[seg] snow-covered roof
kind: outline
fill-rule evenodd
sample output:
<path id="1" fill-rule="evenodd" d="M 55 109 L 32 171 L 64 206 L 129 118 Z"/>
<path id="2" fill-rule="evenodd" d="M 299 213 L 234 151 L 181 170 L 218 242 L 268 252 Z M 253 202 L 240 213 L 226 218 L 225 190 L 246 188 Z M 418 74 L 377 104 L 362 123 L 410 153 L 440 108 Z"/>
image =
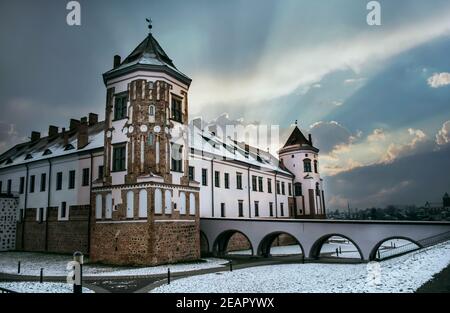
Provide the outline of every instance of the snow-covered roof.
<path id="1" fill-rule="evenodd" d="M 88 127 L 88 144 L 80 149 L 77 149 L 77 131 L 73 130 L 66 133 L 68 137 L 67 146 L 64 142 L 64 135 L 61 133 L 55 136 L 49 137 L 45 137 L 35 141 L 18 144 L 0 156 L 0 169 L 41 160 L 49 159 L 75 153 L 84 152 L 100 148 L 104 146 L 104 122 L 100 122 Z"/>
<path id="2" fill-rule="evenodd" d="M 242 142 L 238 142 L 229 137 L 223 138 L 216 137 L 212 132 L 206 130 L 202 130 L 191 124 L 190 129 L 189 145 L 191 149 L 194 149 L 194 154 L 210 154 L 226 161 L 233 161 L 243 163 L 252 166 L 259 167 L 264 170 L 275 171 L 288 175 L 292 175 L 287 169 L 283 167 L 276 157 L 267 152 L 248 145 Z"/>

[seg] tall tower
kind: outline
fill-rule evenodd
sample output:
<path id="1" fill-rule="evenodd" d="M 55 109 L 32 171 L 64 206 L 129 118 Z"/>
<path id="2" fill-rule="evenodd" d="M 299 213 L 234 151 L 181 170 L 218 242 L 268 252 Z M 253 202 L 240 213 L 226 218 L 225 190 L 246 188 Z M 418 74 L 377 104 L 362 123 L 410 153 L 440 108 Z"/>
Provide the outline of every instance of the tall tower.
<path id="1" fill-rule="evenodd" d="M 99 261 L 118 264 L 159 264 L 199 258 L 199 241 L 198 182 L 189 181 L 188 147 L 185 142 L 188 120 L 188 91 L 191 79 L 179 71 L 151 33 L 151 25 L 149 25 L 150 33 L 122 62 L 120 56 L 114 56 L 114 68 L 102 75 L 107 91 L 105 115 L 104 156 L 103 180 L 101 185 L 93 188 L 92 203 L 95 222 L 91 231 L 91 258 L 95 261 Z"/>
<path id="2" fill-rule="evenodd" d="M 323 186 L 323 182 L 320 177 L 319 168 L 319 150 L 313 144 L 311 134 L 307 139 L 296 125 L 285 144 L 278 152 L 280 161 L 295 177 L 293 182 L 294 190 L 293 194 L 295 206 L 295 216 L 298 218 L 325 218 L 326 213 L 325 206 Z"/>

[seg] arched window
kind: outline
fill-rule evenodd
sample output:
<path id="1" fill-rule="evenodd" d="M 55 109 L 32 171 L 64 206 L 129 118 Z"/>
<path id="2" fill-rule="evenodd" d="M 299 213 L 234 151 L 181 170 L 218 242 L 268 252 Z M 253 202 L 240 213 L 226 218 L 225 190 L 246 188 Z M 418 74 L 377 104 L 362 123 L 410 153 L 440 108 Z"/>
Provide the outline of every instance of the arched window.
<path id="1" fill-rule="evenodd" d="M 154 137 L 153 133 L 151 133 L 148 135 L 147 142 L 149 146 L 153 146 L 154 142 Z"/>
<path id="2" fill-rule="evenodd" d="M 107 194 L 106 199 L 106 203 L 105 218 L 110 219 L 112 218 L 112 194 Z"/>
<path id="3" fill-rule="evenodd" d="M 101 194 L 97 194 L 96 197 L 96 219 L 101 219 L 102 217 L 102 196 Z"/>
<path id="4" fill-rule="evenodd" d="M 316 160 L 314 160 L 314 173 L 318 173 L 318 161 Z"/>
<path id="5" fill-rule="evenodd" d="M 191 215 L 195 215 L 196 211 L 196 207 L 195 196 L 193 193 L 191 193 L 189 199 L 190 202 L 189 207 L 189 214 Z"/>
<path id="6" fill-rule="evenodd" d="M 147 217 L 147 192 L 145 189 L 141 189 L 139 193 L 139 217 Z"/>
<path id="7" fill-rule="evenodd" d="M 303 160 L 304 168 L 304 172 L 308 172 L 307 173 L 311 172 L 311 160 L 309 159 L 305 159 Z"/>
<path id="8" fill-rule="evenodd" d="M 320 186 L 318 182 L 316 184 L 316 193 L 318 197 L 320 194 Z"/>
<path id="9" fill-rule="evenodd" d="M 160 189 L 155 189 L 155 196 L 154 200 L 155 214 L 162 214 L 162 193 Z"/>
<path id="10" fill-rule="evenodd" d="M 165 212 L 166 214 L 170 214 L 172 213 L 171 198 L 171 192 L 170 190 L 166 190 L 165 193 Z"/>
<path id="11" fill-rule="evenodd" d="M 302 196 L 302 184 L 300 183 L 295 183 L 294 186 L 294 196 Z"/>
<path id="12" fill-rule="evenodd" d="M 134 195 L 133 191 L 128 191 L 127 194 L 127 206 L 126 217 L 129 218 L 133 218 L 134 214 Z"/>
<path id="13" fill-rule="evenodd" d="M 186 196 L 184 192 L 181 192 L 180 195 L 179 202 L 180 200 L 179 210 L 180 214 L 184 215 L 185 213 L 186 215 Z"/>
<path id="14" fill-rule="evenodd" d="M 155 112 L 155 108 L 154 105 L 150 105 L 149 108 L 149 116 L 154 116 Z"/>

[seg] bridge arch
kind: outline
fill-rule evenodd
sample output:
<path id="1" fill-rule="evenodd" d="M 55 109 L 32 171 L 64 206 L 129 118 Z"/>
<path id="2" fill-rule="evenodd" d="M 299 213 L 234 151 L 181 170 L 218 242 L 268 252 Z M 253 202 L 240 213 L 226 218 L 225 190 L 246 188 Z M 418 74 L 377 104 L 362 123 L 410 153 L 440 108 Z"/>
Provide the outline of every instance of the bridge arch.
<path id="1" fill-rule="evenodd" d="M 277 237 L 284 234 L 289 236 L 293 238 L 299 246 L 301 250 L 302 255 L 305 256 L 305 252 L 303 247 L 299 240 L 296 237 L 289 233 L 284 231 L 276 231 L 266 235 L 260 242 L 258 246 L 257 255 L 263 256 L 265 257 L 270 256 L 270 250 L 273 243 Z"/>
<path id="2" fill-rule="evenodd" d="M 321 237 L 315 241 L 311 247 L 310 251 L 309 256 L 312 259 L 318 259 L 320 255 L 321 249 L 323 245 L 326 241 L 332 237 L 341 237 L 346 239 L 353 244 L 356 248 L 359 254 L 361 260 L 364 260 L 364 256 L 361 249 L 356 242 L 347 236 L 339 233 L 331 233 L 333 234 L 328 234 Z"/>
<path id="3" fill-rule="evenodd" d="M 369 255 L 369 261 L 372 261 L 377 259 L 377 253 L 380 248 L 385 242 L 397 239 L 399 239 L 407 241 L 412 244 L 416 245 L 418 249 L 423 247 L 420 243 L 410 238 L 402 236 L 391 236 L 393 237 L 388 237 L 378 242 L 372 249 Z M 411 247 L 412 249 L 408 251 L 400 252 L 399 255 L 400 253 L 409 252 L 415 250 L 415 248 Z"/>
<path id="4" fill-rule="evenodd" d="M 229 242 L 231 238 L 234 234 L 238 233 L 244 236 L 247 240 L 250 246 L 251 251 L 251 255 L 254 255 L 254 248 L 252 243 L 250 239 L 245 233 L 240 230 L 232 229 L 228 230 L 226 230 L 219 234 L 214 241 L 213 248 L 213 255 L 218 256 L 223 256 L 226 254 L 226 250 Z"/>

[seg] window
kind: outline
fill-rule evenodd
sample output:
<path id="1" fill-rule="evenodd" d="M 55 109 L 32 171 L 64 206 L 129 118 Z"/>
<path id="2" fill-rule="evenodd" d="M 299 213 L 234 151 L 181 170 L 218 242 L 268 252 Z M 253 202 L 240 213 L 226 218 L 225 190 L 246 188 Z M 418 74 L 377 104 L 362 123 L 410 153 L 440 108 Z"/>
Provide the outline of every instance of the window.
<path id="1" fill-rule="evenodd" d="M 229 189 L 229 173 L 225 173 L 224 176 L 224 181 L 225 179 L 224 183 L 224 187 L 227 189 Z"/>
<path id="2" fill-rule="evenodd" d="M 202 184 L 203 186 L 207 186 L 207 169 L 203 168 L 202 169 Z"/>
<path id="3" fill-rule="evenodd" d="M 171 154 L 172 160 L 172 171 L 178 172 L 182 172 L 182 152 L 183 146 L 178 144 L 172 144 L 172 156 Z"/>
<path id="4" fill-rule="evenodd" d="M 37 219 L 38 223 L 42 223 L 44 219 L 44 208 L 39 208 L 38 211 L 38 215 Z"/>
<path id="5" fill-rule="evenodd" d="M 62 202 L 61 204 L 60 217 L 62 218 L 66 218 L 67 214 L 66 202 Z"/>
<path id="6" fill-rule="evenodd" d="M 284 216 L 284 203 L 280 203 L 280 215 L 283 216 Z"/>
<path id="7" fill-rule="evenodd" d="M 104 168 L 103 165 L 99 165 L 101 166 L 98 166 L 98 179 L 102 179 L 103 177 Z"/>
<path id="8" fill-rule="evenodd" d="M 295 183 L 294 186 L 294 196 L 302 196 L 302 184 L 300 183 Z"/>
<path id="9" fill-rule="evenodd" d="M 238 200 L 238 213 L 239 217 L 243 217 L 244 216 L 243 211 L 243 200 Z"/>
<path id="10" fill-rule="evenodd" d="M 280 182 L 278 181 L 276 181 L 276 193 L 279 194 L 280 194 Z"/>
<path id="11" fill-rule="evenodd" d="M 259 217 L 259 201 L 255 201 L 254 203 L 255 207 L 254 206 L 255 212 L 255 217 Z"/>
<path id="12" fill-rule="evenodd" d="M 56 181 L 56 190 L 61 190 L 62 188 L 62 178 L 63 174 L 62 172 L 58 172 L 57 174 Z"/>
<path id="13" fill-rule="evenodd" d="M 126 150 L 125 146 L 116 146 L 114 147 L 113 148 L 113 171 L 125 171 L 126 167 L 125 165 L 126 157 Z"/>
<path id="14" fill-rule="evenodd" d="M 283 181 L 281 184 L 281 191 L 282 195 L 285 195 L 285 184 Z"/>
<path id="15" fill-rule="evenodd" d="M 25 177 L 20 177 L 19 192 L 21 194 L 25 193 L 24 192 L 25 182 Z"/>
<path id="16" fill-rule="evenodd" d="M 102 204 L 103 201 L 102 196 L 101 194 L 97 194 L 96 196 L 95 209 L 96 219 L 101 219 L 102 217 L 102 213 L 103 209 Z"/>
<path id="17" fill-rule="evenodd" d="M 318 164 L 317 160 L 314 160 L 314 173 L 318 173 Z"/>
<path id="18" fill-rule="evenodd" d="M 316 195 L 318 195 L 319 197 L 320 193 L 320 188 L 319 183 L 316 183 Z"/>
<path id="19" fill-rule="evenodd" d="M 252 176 L 252 189 L 253 191 L 257 191 L 257 178 L 256 176 Z"/>
<path id="20" fill-rule="evenodd" d="M 236 173 L 236 188 L 238 189 L 242 189 L 242 173 Z"/>
<path id="21" fill-rule="evenodd" d="M 148 135 L 147 142 L 149 146 L 153 146 L 154 142 L 154 135 L 151 133 Z"/>
<path id="22" fill-rule="evenodd" d="M 182 103 L 181 99 L 173 97 L 172 100 L 172 119 L 175 121 L 182 123 Z"/>
<path id="23" fill-rule="evenodd" d="M 150 105 L 149 108 L 149 116 L 152 117 L 155 115 L 155 109 L 154 105 Z"/>
<path id="24" fill-rule="evenodd" d="M 30 193 L 33 193 L 35 190 L 35 175 L 31 175 L 30 178 Z M 9 191 L 8 192 L 9 194 Z"/>
<path id="25" fill-rule="evenodd" d="M 288 195 L 291 196 L 292 196 L 292 184 L 290 183 L 288 183 Z"/>
<path id="26" fill-rule="evenodd" d="M 304 172 L 308 172 L 307 173 L 311 172 L 311 160 L 309 159 L 305 159 L 303 160 L 304 166 Z"/>
<path id="27" fill-rule="evenodd" d="M 114 120 L 118 120 L 126 118 L 127 106 L 127 93 L 123 93 L 115 96 L 114 115 Z"/>
<path id="28" fill-rule="evenodd" d="M 71 170 L 70 172 L 69 170 L 69 182 L 68 189 L 74 189 L 75 187 L 75 170 Z"/>
<path id="29" fill-rule="evenodd" d="M 90 174 L 89 168 L 84 168 L 82 171 L 82 186 L 89 186 L 89 182 Z"/>
<path id="30" fill-rule="evenodd" d="M 220 173 L 219 171 L 215 171 L 215 187 L 220 187 Z"/>
<path id="31" fill-rule="evenodd" d="M 263 177 L 258 177 L 258 186 L 259 192 L 263 192 Z"/>
<path id="32" fill-rule="evenodd" d="M 268 183 L 267 185 L 268 189 L 268 193 L 272 193 L 272 179 L 269 178 L 267 181 Z"/>
<path id="33" fill-rule="evenodd" d="M 225 203 L 221 203 L 221 217 L 225 217 Z"/>
<path id="34" fill-rule="evenodd" d="M 10 195 L 11 193 L 11 188 L 12 182 L 10 178 L 7 182 L 7 194 Z"/>
<path id="35" fill-rule="evenodd" d="M 41 176 L 40 187 L 40 191 L 43 192 L 45 191 L 46 187 L 46 173 L 42 173 Z"/>
<path id="36" fill-rule="evenodd" d="M 195 168 L 193 166 L 189 166 L 189 179 L 190 181 L 194 181 L 195 179 Z"/>
<path id="37" fill-rule="evenodd" d="M 272 218 L 273 216 L 273 202 L 269 202 L 269 214 Z"/>

